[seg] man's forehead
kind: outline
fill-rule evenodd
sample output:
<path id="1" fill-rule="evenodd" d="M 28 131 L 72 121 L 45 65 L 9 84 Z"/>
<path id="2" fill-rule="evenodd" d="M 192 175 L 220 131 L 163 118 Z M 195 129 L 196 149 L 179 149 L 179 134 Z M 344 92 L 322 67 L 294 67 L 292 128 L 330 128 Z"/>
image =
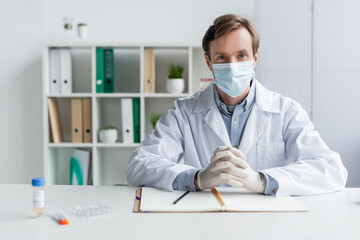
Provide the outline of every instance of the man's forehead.
<path id="1" fill-rule="evenodd" d="M 252 39 L 251 35 L 246 28 L 242 27 L 240 28 L 232 31 L 210 42 L 209 46 L 210 48 L 210 52 L 215 53 L 215 52 L 222 53 L 230 53 L 228 52 L 236 53 L 240 51 L 243 51 L 252 52 Z"/>
<path id="2" fill-rule="evenodd" d="M 214 53 L 214 55 L 227 54 L 232 54 L 249 53 L 251 49 L 245 48 L 240 48 L 236 50 L 231 52 L 224 50 L 226 51 L 221 51 L 217 49 L 214 49 L 213 55 Z"/>

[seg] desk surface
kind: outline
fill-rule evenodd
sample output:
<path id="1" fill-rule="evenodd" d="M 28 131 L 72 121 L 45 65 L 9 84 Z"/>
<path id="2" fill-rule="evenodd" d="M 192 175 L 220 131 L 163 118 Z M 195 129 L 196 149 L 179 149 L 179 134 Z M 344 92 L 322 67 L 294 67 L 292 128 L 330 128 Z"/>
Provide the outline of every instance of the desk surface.
<path id="1" fill-rule="evenodd" d="M 360 239 L 360 188 L 348 188 L 343 191 L 329 194 L 296 198 L 311 210 L 308 212 L 266 213 L 132 213 L 136 189 L 131 187 L 115 186 L 47 186 L 45 190 L 46 198 L 46 210 L 64 209 L 70 224 L 62 227 L 47 217 L 32 218 L 32 187 L 28 185 L 0 185 L 0 239 L 59 239 L 63 240 L 72 239 L 133 239 L 182 239 L 263 239 L 337 239 Z M 88 219 L 83 219 L 71 214 L 72 207 L 80 205 L 94 204 L 101 203 L 112 207 L 111 215 Z"/>

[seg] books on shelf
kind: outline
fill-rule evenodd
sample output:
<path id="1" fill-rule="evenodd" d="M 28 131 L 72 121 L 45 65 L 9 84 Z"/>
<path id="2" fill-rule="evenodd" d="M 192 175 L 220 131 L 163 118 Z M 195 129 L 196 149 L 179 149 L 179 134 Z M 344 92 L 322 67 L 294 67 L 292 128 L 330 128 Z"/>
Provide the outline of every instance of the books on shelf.
<path id="1" fill-rule="evenodd" d="M 188 194 L 175 204 L 172 203 L 179 198 L 185 192 L 181 191 L 177 191 L 169 192 L 154 188 L 144 187 L 137 190 L 134 208 L 134 212 L 289 212 L 287 211 L 298 212 L 308 211 L 308 209 L 297 200 L 290 196 L 279 197 L 269 196 L 248 191 L 244 188 L 228 187 L 217 187 L 211 190 L 208 190 L 196 192 L 191 192 Z"/>
<path id="2" fill-rule="evenodd" d="M 112 49 L 106 48 L 108 49 L 104 49 L 104 80 L 105 78 L 104 86 L 104 92 L 107 93 L 113 93 L 114 91 L 114 56 L 113 49 Z"/>
<path id="3" fill-rule="evenodd" d="M 61 121 L 60 116 L 58 103 L 57 99 L 53 98 L 48 98 L 47 102 L 48 106 L 48 113 L 50 125 L 50 132 L 54 143 L 59 143 L 63 141 L 63 134 Z"/>
<path id="4" fill-rule="evenodd" d="M 74 98 L 76 99 L 71 99 L 71 138 L 72 142 L 80 143 L 83 142 L 83 114 L 82 103 L 82 99 L 78 98 Z"/>
<path id="5" fill-rule="evenodd" d="M 122 135 L 123 143 L 139 143 L 140 141 L 140 99 L 138 98 L 122 98 L 121 101 L 122 126 Z"/>
<path id="6" fill-rule="evenodd" d="M 132 101 L 132 105 L 133 109 L 132 114 L 133 112 L 133 123 L 134 133 L 133 131 L 134 137 L 134 143 L 140 143 L 140 99 L 138 98 L 133 98 Z"/>
<path id="7" fill-rule="evenodd" d="M 75 99 L 71 99 L 71 132 L 72 142 L 80 143 L 84 142 L 88 143 L 92 142 L 92 112 L 91 99 L 89 98 L 73 98 Z"/>
<path id="8" fill-rule="evenodd" d="M 64 48 L 60 48 L 58 49 L 50 49 L 49 56 L 50 71 L 49 78 L 49 92 L 52 94 L 70 94 L 72 91 L 72 67 L 71 53 L 70 49 Z"/>
<path id="9" fill-rule="evenodd" d="M 71 54 L 69 49 L 60 49 L 60 65 L 61 85 L 61 94 L 68 94 L 72 93 L 72 77 L 71 58 Z"/>
<path id="10" fill-rule="evenodd" d="M 155 93 L 155 60 L 154 49 L 146 48 L 144 51 L 144 92 L 147 93 Z"/>
<path id="11" fill-rule="evenodd" d="M 82 98 L 83 108 L 83 132 L 84 142 L 87 143 L 91 143 L 92 141 L 92 106 L 91 99 L 89 98 L 84 98 L 83 100 Z"/>
<path id="12" fill-rule="evenodd" d="M 92 154 L 91 150 L 80 148 L 75 148 L 73 156 L 70 160 L 70 184 L 73 185 L 89 185 L 91 184 L 92 172 Z"/>
<path id="13" fill-rule="evenodd" d="M 96 48 L 96 92 L 99 93 L 104 93 L 104 49 L 100 48 Z"/>
<path id="14" fill-rule="evenodd" d="M 130 98 L 122 98 L 121 101 L 122 124 L 122 135 L 123 143 L 132 143 L 134 142 L 133 127 L 133 123 L 132 104 L 132 99 Z"/>
<path id="15" fill-rule="evenodd" d="M 96 48 L 96 92 L 99 93 L 113 93 L 114 91 L 114 53 L 113 49 L 109 48 Z"/>
<path id="16" fill-rule="evenodd" d="M 61 93 L 60 86 L 61 82 L 60 71 L 60 50 L 58 49 L 50 49 L 49 54 L 49 62 L 50 66 L 49 68 L 50 76 L 50 80 L 49 84 L 50 88 L 49 90 L 51 94 L 59 94 Z"/>

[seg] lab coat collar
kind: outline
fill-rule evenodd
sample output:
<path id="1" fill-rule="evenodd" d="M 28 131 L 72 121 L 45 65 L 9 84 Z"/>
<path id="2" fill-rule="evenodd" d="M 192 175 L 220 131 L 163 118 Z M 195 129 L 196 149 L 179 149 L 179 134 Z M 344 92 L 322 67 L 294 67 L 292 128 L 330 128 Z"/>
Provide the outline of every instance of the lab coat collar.
<path id="1" fill-rule="evenodd" d="M 206 111 L 210 109 L 212 105 L 215 105 L 216 107 L 216 104 L 213 92 L 214 90 L 214 83 L 211 83 L 210 85 L 201 92 L 196 105 L 194 109 L 194 112 L 201 112 Z"/>
<path id="2" fill-rule="evenodd" d="M 277 94 L 269 90 L 263 86 L 260 82 L 256 80 L 256 103 L 261 111 L 269 112 L 274 113 L 281 113 L 280 104 L 280 95 Z"/>
<path id="3" fill-rule="evenodd" d="M 260 82 L 255 79 L 256 83 L 256 104 L 261 111 L 276 113 L 281 113 L 279 101 L 279 96 L 265 88 Z M 214 97 L 214 89 L 215 85 L 212 82 L 206 89 L 201 92 L 196 105 L 193 112 L 201 112 L 209 110 L 213 106 L 217 106 Z"/>

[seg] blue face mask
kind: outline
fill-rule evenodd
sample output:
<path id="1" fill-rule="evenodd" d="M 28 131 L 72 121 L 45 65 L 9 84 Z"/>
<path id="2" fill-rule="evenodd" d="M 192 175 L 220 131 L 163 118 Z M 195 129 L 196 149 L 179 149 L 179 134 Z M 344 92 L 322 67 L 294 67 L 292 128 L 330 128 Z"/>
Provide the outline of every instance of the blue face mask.
<path id="1" fill-rule="evenodd" d="M 245 62 L 228 63 L 218 64 L 212 64 L 214 75 L 215 76 L 214 83 L 224 92 L 228 95 L 234 98 L 238 96 L 245 91 L 249 84 L 251 80 L 255 77 L 255 73 L 253 67 L 253 61 L 249 61 Z"/>

